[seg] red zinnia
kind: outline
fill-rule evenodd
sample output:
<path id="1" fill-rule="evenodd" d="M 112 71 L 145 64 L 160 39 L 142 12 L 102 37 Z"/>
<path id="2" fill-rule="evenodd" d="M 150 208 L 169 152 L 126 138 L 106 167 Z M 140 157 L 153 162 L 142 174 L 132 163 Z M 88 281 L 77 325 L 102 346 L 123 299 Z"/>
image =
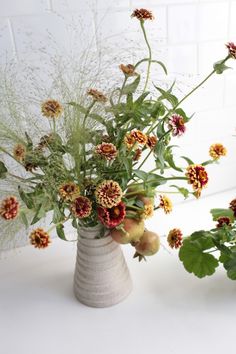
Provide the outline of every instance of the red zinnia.
<path id="1" fill-rule="evenodd" d="M 175 136 L 180 136 L 185 133 L 186 127 L 185 128 L 185 123 L 183 117 L 177 114 L 173 114 L 171 118 L 169 119 L 168 126 L 172 131 L 172 135 Z"/>
<path id="2" fill-rule="evenodd" d="M 92 209 L 92 202 L 87 197 L 81 196 L 77 196 L 79 197 L 75 198 L 71 206 L 71 210 L 75 217 L 82 218 L 88 217 L 91 213 Z"/>
<path id="3" fill-rule="evenodd" d="M 236 59 L 236 45 L 232 42 L 230 42 L 226 44 L 226 48 L 227 47 L 229 51 L 229 55 L 230 55 L 234 58 Z"/>
<path id="4" fill-rule="evenodd" d="M 113 228 L 119 225 L 124 219 L 126 214 L 126 210 L 125 205 L 122 201 L 118 205 L 111 208 L 108 208 L 98 207 L 97 211 L 98 213 L 98 217 L 102 224 L 103 223 L 106 227 L 110 228 Z"/>
<path id="5" fill-rule="evenodd" d="M 6 220 L 11 220 L 17 217 L 19 212 L 19 202 L 18 202 L 16 197 L 14 196 L 10 196 L 3 200 L 0 206 L 0 216 Z"/>
<path id="6" fill-rule="evenodd" d="M 150 11 L 146 9 L 143 8 L 139 9 L 135 9 L 132 14 L 131 17 L 136 17 L 137 19 L 142 21 L 147 20 L 153 20 L 154 18 L 154 17 L 151 11 Z"/>

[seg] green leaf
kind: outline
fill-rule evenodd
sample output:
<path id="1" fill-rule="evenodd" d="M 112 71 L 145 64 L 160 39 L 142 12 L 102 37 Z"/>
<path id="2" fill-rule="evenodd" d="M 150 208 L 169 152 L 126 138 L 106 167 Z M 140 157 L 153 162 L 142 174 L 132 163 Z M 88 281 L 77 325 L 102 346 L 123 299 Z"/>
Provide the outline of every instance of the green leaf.
<path id="1" fill-rule="evenodd" d="M 107 126 L 107 122 L 103 117 L 98 114 L 94 113 L 90 113 L 92 114 L 88 114 L 90 115 L 88 116 L 97 122 L 105 126 L 105 127 Z"/>
<path id="2" fill-rule="evenodd" d="M 169 164 L 169 166 L 175 170 L 179 171 L 180 172 L 184 171 L 183 170 L 175 164 L 173 154 L 171 150 L 173 147 L 174 146 L 169 146 L 166 150 L 164 156 L 165 161 Z"/>
<path id="3" fill-rule="evenodd" d="M 181 158 L 183 158 L 188 164 L 189 165 L 193 165 L 194 163 L 192 160 L 185 156 L 181 156 Z"/>
<path id="4" fill-rule="evenodd" d="M 88 110 L 81 105 L 75 102 L 68 102 L 67 104 L 72 106 L 76 108 L 76 109 L 82 113 L 84 113 L 84 115 L 87 111 Z"/>
<path id="5" fill-rule="evenodd" d="M 178 98 L 174 95 L 168 90 L 169 91 L 166 91 L 163 89 L 154 85 L 154 86 L 161 94 L 161 96 L 157 99 L 162 100 L 164 99 L 167 100 L 172 106 L 173 107 L 177 106 L 178 102 Z"/>
<path id="6" fill-rule="evenodd" d="M 60 222 L 64 220 L 65 215 L 64 214 L 60 209 L 58 205 L 59 204 L 54 204 L 53 207 L 53 215 L 52 222 L 55 224 Z"/>
<path id="7" fill-rule="evenodd" d="M 8 171 L 5 165 L 1 160 L 0 162 L 0 179 L 7 177 L 6 176 L 7 171 Z"/>
<path id="8" fill-rule="evenodd" d="M 188 272 L 193 274 L 200 278 L 211 275 L 214 273 L 219 264 L 218 260 L 211 254 L 206 253 L 203 251 L 210 248 L 214 245 L 210 239 L 200 238 L 196 241 L 193 241 L 189 238 L 185 239 L 181 248 L 180 247 L 179 256 L 180 260 L 182 261 L 185 268 Z"/>
<path id="9" fill-rule="evenodd" d="M 58 224 L 56 227 L 56 229 L 58 237 L 65 241 L 67 241 L 66 236 L 65 238 L 64 227 L 62 224 Z"/>
<path id="10" fill-rule="evenodd" d="M 214 221 L 217 221 L 219 217 L 229 217 L 231 221 L 234 221 L 235 217 L 234 218 L 234 213 L 231 209 L 213 208 L 215 209 L 211 209 L 210 211 L 212 215 Z"/>
<path id="11" fill-rule="evenodd" d="M 179 193 L 183 195 L 185 199 L 188 198 L 189 194 L 190 193 L 188 189 L 181 187 L 179 187 L 175 185 L 171 185 L 170 187 L 172 187 L 176 188 L 179 192 Z"/>
<path id="12" fill-rule="evenodd" d="M 33 209 L 34 207 L 34 203 L 32 197 L 28 194 L 24 192 L 20 186 L 18 186 L 18 190 L 20 197 L 27 207 L 29 209 Z"/>
<path id="13" fill-rule="evenodd" d="M 164 64 L 160 61 L 155 60 L 151 60 L 151 63 L 155 63 L 161 66 L 166 75 L 168 74 L 167 69 Z M 149 60 L 149 58 L 145 58 L 141 60 L 135 65 L 135 68 L 137 68 L 140 64 L 144 62 L 148 62 Z"/>
<path id="14" fill-rule="evenodd" d="M 122 95 L 126 95 L 132 93 L 134 93 L 136 90 L 140 82 L 140 76 L 138 76 L 132 83 L 125 86 L 122 92 Z"/>
<path id="15" fill-rule="evenodd" d="M 163 177 L 159 175 L 153 173 L 149 173 L 139 170 L 134 170 L 133 172 L 135 176 L 136 176 L 140 179 L 144 181 L 143 182 L 148 184 L 148 186 L 155 187 L 166 183 L 166 179 Z"/>
<path id="16" fill-rule="evenodd" d="M 36 223 L 42 218 L 46 215 L 46 211 L 45 210 L 44 205 L 43 203 L 39 205 L 34 216 L 33 220 L 31 221 L 31 225 L 35 224 Z"/>
<path id="17" fill-rule="evenodd" d="M 226 66 L 224 62 L 226 61 L 222 60 L 219 60 L 221 61 L 216 62 L 213 66 L 216 72 L 216 74 L 221 74 L 226 70 L 231 69 L 230 67 Z"/>
<path id="18" fill-rule="evenodd" d="M 135 102 L 135 104 L 139 106 L 145 99 L 150 93 L 151 92 L 143 92 L 145 93 L 141 94 Z"/>
<path id="19" fill-rule="evenodd" d="M 29 226 L 28 220 L 25 213 L 22 211 L 21 210 L 19 216 L 21 221 L 27 229 Z"/>
<path id="20" fill-rule="evenodd" d="M 210 164 L 215 163 L 215 161 L 213 160 L 208 160 L 201 163 L 202 166 L 206 166 Z"/>
<path id="21" fill-rule="evenodd" d="M 232 253 L 232 255 L 229 259 L 224 262 L 224 267 L 227 271 L 227 276 L 232 280 L 236 280 L 236 253 Z"/>

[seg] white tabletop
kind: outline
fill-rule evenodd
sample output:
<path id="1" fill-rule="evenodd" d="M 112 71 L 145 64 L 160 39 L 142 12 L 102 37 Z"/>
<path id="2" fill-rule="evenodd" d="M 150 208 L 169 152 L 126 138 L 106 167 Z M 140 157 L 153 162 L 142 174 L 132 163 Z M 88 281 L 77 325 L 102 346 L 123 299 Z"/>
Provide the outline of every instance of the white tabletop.
<path id="1" fill-rule="evenodd" d="M 40 251 L 28 246 L 0 261 L 0 354 L 75 354 L 157 353 L 164 354 L 235 353 L 236 309 L 236 282 L 228 280 L 223 269 L 219 268 L 214 276 L 200 280 L 187 273 L 178 259 L 176 250 L 169 253 L 163 249 L 156 256 L 149 258 L 147 263 L 132 259 L 133 249 L 128 246 L 123 248 L 133 278 L 134 288 L 130 296 L 122 303 L 110 308 L 100 309 L 89 308 L 79 303 L 73 296 L 72 287 L 75 258 L 75 245 L 56 239 L 48 249 Z M 226 207 L 229 201 L 235 197 L 235 191 L 231 191 L 182 205 L 178 205 L 170 216 L 165 217 L 160 212 L 148 223 L 151 228 L 162 233 L 173 227 L 182 227 L 187 232 L 213 225 L 210 216 L 207 212 L 211 207 Z"/>

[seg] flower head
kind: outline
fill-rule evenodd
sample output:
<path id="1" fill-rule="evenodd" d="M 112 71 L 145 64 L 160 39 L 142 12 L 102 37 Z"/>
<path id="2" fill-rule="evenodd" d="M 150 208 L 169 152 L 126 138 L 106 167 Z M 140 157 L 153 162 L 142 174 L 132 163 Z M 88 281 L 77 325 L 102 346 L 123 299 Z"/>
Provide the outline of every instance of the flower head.
<path id="1" fill-rule="evenodd" d="M 45 135 L 40 138 L 40 143 L 39 141 L 38 148 L 39 150 L 43 150 L 45 148 L 49 146 L 53 143 L 54 139 L 54 138 L 53 134 L 47 134 L 49 135 Z"/>
<path id="2" fill-rule="evenodd" d="M 217 223 L 216 227 L 219 228 L 225 226 L 225 225 L 230 226 L 231 226 L 231 221 L 229 217 L 219 217 L 217 220 L 218 223 Z"/>
<path id="3" fill-rule="evenodd" d="M 236 45 L 232 42 L 230 42 L 226 44 L 226 48 L 227 47 L 229 51 L 229 55 L 234 58 L 236 59 Z"/>
<path id="4" fill-rule="evenodd" d="M 180 229 L 175 228 L 171 230 L 170 231 L 167 238 L 168 243 L 171 248 L 175 248 L 177 249 L 181 247 L 182 245 L 182 240 L 183 238 L 182 233 Z"/>
<path id="5" fill-rule="evenodd" d="M 135 146 L 136 141 L 132 135 L 130 134 L 126 134 L 125 139 L 124 137 L 124 142 L 127 148 L 130 149 Z"/>
<path id="6" fill-rule="evenodd" d="M 169 120 L 168 125 L 169 129 L 173 130 L 172 131 L 172 135 L 175 136 L 180 136 L 185 133 L 186 129 L 185 124 L 183 117 L 177 114 L 173 114 Z"/>
<path id="7" fill-rule="evenodd" d="M 153 135 L 154 136 L 147 136 L 147 141 L 146 145 L 151 149 L 153 149 L 156 145 L 158 141 L 157 137 Z"/>
<path id="8" fill-rule="evenodd" d="M 33 230 L 30 235 L 30 242 L 35 248 L 42 249 L 48 247 L 51 242 L 50 235 L 41 228 L 36 228 L 38 229 Z"/>
<path id="9" fill-rule="evenodd" d="M 170 213 L 172 210 L 172 203 L 170 199 L 165 195 L 161 195 L 160 198 L 160 202 L 159 207 L 163 209 L 166 214 Z"/>
<path id="10" fill-rule="evenodd" d="M 215 143 L 217 144 L 212 144 L 210 147 L 209 151 L 209 155 L 215 160 L 219 159 L 222 156 L 226 156 L 227 152 L 226 148 L 221 144 L 219 143 Z"/>
<path id="11" fill-rule="evenodd" d="M 146 9 L 143 8 L 139 9 L 135 9 L 132 14 L 131 17 L 135 17 L 139 20 L 142 21 L 149 20 L 153 20 L 154 18 L 154 17 L 151 11 L 150 11 Z"/>
<path id="12" fill-rule="evenodd" d="M 6 220 L 10 220 L 14 219 L 18 216 L 19 210 L 19 202 L 18 202 L 16 197 L 14 196 L 10 196 L 3 200 L 0 206 L 0 216 Z"/>
<path id="13" fill-rule="evenodd" d="M 230 202 L 229 208 L 234 212 L 234 216 L 236 217 L 236 198 L 234 199 Z"/>
<path id="14" fill-rule="evenodd" d="M 142 153 L 142 149 L 138 148 L 137 148 L 134 153 L 133 160 L 134 161 L 138 161 L 141 157 Z"/>
<path id="15" fill-rule="evenodd" d="M 87 93 L 89 95 L 96 101 L 98 102 L 105 103 L 107 101 L 107 97 L 101 92 L 95 89 L 89 89 Z"/>
<path id="16" fill-rule="evenodd" d="M 146 133 L 145 135 L 142 131 L 138 130 L 133 130 L 130 134 L 133 139 L 137 142 L 142 145 L 145 145 L 147 142 L 147 138 Z"/>
<path id="17" fill-rule="evenodd" d="M 26 147 L 22 144 L 18 144 L 14 147 L 13 154 L 13 155 L 17 161 L 21 162 L 24 161 L 26 153 Z"/>
<path id="18" fill-rule="evenodd" d="M 120 67 L 120 69 L 123 73 L 124 75 L 128 76 L 132 76 L 137 75 L 135 71 L 135 67 L 131 64 L 123 65 L 125 64 L 120 64 L 119 69 Z"/>
<path id="19" fill-rule="evenodd" d="M 82 196 L 77 196 L 73 201 L 71 205 L 71 210 L 74 216 L 80 218 L 84 218 L 88 217 L 91 214 L 92 210 L 92 203 L 89 198 Z"/>
<path id="20" fill-rule="evenodd" d="M 96 188 L 95 192 L 95 196 L 98 204 L 105 208 L 111 208 L 118 205 L 121 201 L 121 200 L 123 194 L 120 185 L 116 182 L 112 180 L 105 180 L 99 184 Z"/>
<path id="21" fill-rule="evenodd" d="M 42 115 L 48 118 L 57 118 L 62 114 L 63 110 L 63 108 L 61 104 L 57 101 L 53 99 L 49 99 L 43 103 L 41 107 Z"/>
<path id="22" fill-rule="evenodd" d="M 190 184 L 192 184 L 192 186 L 195 192 L 195 194 L 197 198 L 200 197 L 202 189 L 207 186 L 208 180 L 208 175 L 204 167 L 205 166 L 195 164 L 187 167 L 186 177 L 187 177 L 189 185 Z"/>
<path id="23" fill-rule="evenodd" d="M 68 201 L 72 201 L 75 197 L 79 195 L 80 191 L 80 189 L 78 185 L 77 185 L 73 182 L 69 182 L 62 184 L 59 188 L 59 194 L 63 200 Z"/>
<path id="24" fill-rule="evenodd" d="M 97 211 L 99 220 L 107 227 L 109 228 L 113 228 L 119 225 L 124 219 L 126 215 L 126 211 L 125 204 L 122 202 L 119 203 L 119 204 L 111 208 L 98 207 Z"/>
<path id="25" fill-rule="evenodd" d="M 141 215 L 141 217 L 143 217 L 145 219 L 152 217 L 154 212 L 154 207 L 153 203 L 149 203 L 144 205 L 144 209 Z"/>
<path id="26" fill-rule="evenodd" d="M 97 145 L 95 149 L 95 153 L 103 157 L 107 160 L 113 160 L 115 159 L 117 155 L 117 151 L 116 146 L 111 143 L 102 142 L 101 144 Z"/>

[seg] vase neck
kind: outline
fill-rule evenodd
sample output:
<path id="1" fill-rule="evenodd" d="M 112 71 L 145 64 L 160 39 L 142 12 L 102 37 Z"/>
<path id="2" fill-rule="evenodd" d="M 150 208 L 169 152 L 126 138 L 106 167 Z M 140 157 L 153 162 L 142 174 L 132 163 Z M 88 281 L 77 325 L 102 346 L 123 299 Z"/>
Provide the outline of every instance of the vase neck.
<path id="1" fill-rule="evenodd" d="M 109 230 L 105 230 L 105 232 L 104 233 L 104 229 L 103 225 L 99 224 L 96 225 L 92 227 L 80 227 L 78 230 L 78 234 L 80 238 L 87 239 L 95 239 L 103 237 L 105 237 L 109 234 Z"/>

